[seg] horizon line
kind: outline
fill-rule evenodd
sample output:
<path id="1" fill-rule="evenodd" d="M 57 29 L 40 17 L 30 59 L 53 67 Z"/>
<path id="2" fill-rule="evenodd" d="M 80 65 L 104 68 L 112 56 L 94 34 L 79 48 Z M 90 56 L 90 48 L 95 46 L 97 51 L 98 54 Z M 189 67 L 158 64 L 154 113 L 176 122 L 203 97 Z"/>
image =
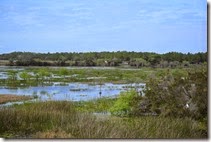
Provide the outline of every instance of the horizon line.
<path id="1" fill-rule="evenodd" d="M 105 52 L 112 53 L 122 52 L 126 52 L 131 53 L 129 52 L 142 53 L 147 53 L 158 54 L 162 54 L 175 53 L 190 54 L 206 53 L 209 51 L 205 51 L 191 52 L 186 52 L 172 51 L 161 53 L 149 51 L 130 51 L 122 50 L 118 50 L 116 51 L 86 51 L 82 52 L 84 51 L 80 52 L 75 51 L 69 52 L 70 51 L 62 52 L 41 52 L 25 51 L 13 51 L 5 53 L 0 53 L 0 55 L 6 54 L 10 54 L 19 52 L 24 53 L 28 53 L 43 54 L 55 54 L 59 53 L 57 54 L 68 53 L 66 54 L 73 53 L 79 54 L 83 53 L 81 54 L 90 53 L 101 53 Z"/>

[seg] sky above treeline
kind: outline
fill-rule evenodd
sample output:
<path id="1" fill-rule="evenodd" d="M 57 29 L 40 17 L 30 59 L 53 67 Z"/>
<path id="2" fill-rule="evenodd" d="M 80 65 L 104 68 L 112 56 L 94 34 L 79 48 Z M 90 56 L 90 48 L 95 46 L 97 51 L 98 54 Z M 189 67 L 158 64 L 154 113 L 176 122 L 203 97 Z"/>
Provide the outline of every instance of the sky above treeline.
<path id="1" fill-rule="evenodd" d="M 57 52 L 85 52 L 118 51 L 127 51 L 148 52 L 165 53 L 174 51 L 177 52 L 188 53 L 207 52 L 207 0 L 0 0 L 0 53 L 8 53 L 16 51 L 52 53 Z"/>

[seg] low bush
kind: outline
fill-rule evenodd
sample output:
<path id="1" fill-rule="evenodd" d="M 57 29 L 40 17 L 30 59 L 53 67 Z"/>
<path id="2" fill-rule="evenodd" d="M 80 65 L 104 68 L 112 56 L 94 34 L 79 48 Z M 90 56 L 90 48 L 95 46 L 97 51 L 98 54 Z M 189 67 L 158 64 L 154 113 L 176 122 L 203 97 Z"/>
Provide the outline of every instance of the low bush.
<path id="1" fill-rule="evenodd" d="M 130 113 L 132 105 L 133 98 L 137 96 L 137 92 L 135 90 L 131 90 L 129 91 L 120 93 L 120 95 L 119 95 L 117 100 L 114 104 L 109 110 L 110 110 L 111 114 L 119 116 L 126 116 Z"/>

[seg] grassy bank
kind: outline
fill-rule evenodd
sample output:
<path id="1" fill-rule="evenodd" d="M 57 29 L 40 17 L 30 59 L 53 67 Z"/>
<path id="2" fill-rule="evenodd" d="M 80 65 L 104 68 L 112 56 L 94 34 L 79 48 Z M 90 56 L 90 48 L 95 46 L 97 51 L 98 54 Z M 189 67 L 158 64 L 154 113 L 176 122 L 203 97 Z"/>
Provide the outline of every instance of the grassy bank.
<path id="1" fill-rule="evenodd" d="M 0 137 L 7 138 L 207 138 L 203 134 L 200 128 L 200 123 L 197 122 L 188 118 L 183 119 L 177 118 L 165 118 L 152 116 L 148 116 L 136 118 L 123 118 L 110 116 L 105 119 L 99 119 L 99 117 L 92 114 L 83 112 L 77 111 L 77 107 L 71 102 L 61 101 L 62 102 L 57 102 L 50 101 L 48 102 L 26 103 L 22 105 L 13 106 L 6 108 L 0 110 Z"/>
<path id="2" fill-rule="evenodd" d="M 29 96 L 24 96 L 10 95 L 6 94 L 4 95 L 0 95 L 0 104 L 4 104 L 8 102 L 13 102 L 20 101 L 29 100 L 33 98 Z"/>

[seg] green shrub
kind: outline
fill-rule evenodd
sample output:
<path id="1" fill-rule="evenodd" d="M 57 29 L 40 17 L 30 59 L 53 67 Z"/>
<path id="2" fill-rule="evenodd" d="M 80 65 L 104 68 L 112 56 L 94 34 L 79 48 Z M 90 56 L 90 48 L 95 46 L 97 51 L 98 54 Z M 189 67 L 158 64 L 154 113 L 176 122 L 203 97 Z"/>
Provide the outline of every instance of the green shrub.
<path id="1" fill-rule="evenodd" d="M 160 79 L 160 80 L 156 78 L 152 78 L 146 85 L 146 89 L 145 92 L 147 99 L 150 104 L 150 109 L 151 111 L 164 116 L 185 117 L 191 117 L 195 119 L 203 119 L 207 117 L 207 88 L 207 70 L 205 69 L 200 69 L 202 70 L 193 71 L 189 72 L 188 76 L 186 77 L 182 77 L 179 75 L 174 77 L 173 75 L 169 73 L 165 76 Z"/>
<path id="2" fill-rule="evenodd" d="M 110 109 L 111 114 L 119 116 L 125 116 L 129 114 L 131 110 L 132 106 L 131 103 L 133 100 L 133 98 L 137 96 L 137 92 L 134 90 L 129 90 L 131 91 L 123 92 L 119 95 L 119 97 L 112 107 Z"/>
<path id="3" fill-rule="evenodd" d="M 82 112 L 108 112 L 109 109 L 111 109 L 109 108 L 113 106 L 116 100 L 116 98 L 112 98 L 102 97 L 103 98 L 93 99 L 95 100 L 84 101 L 74 102 L 74 104 L 76 107 L 76 109 Z"/>

